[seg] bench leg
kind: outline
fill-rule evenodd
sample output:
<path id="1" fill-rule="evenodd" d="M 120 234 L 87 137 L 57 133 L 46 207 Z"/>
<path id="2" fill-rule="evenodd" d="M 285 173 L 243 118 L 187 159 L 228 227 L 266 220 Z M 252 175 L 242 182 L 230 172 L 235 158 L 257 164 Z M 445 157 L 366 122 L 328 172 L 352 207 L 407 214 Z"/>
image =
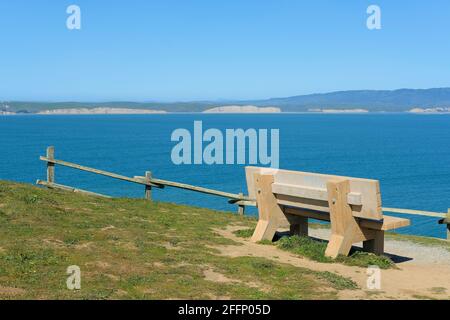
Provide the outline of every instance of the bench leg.
<path id="1" fill-rule="evenodd" d="M 362 230 L 353 216 L 351 207 L 347 202 L 347 195 L 350 191 L 349 180 L 332 180 L 327 183 L 328 201 L 330 210 L 331 236 L 325 254 L 327 257 L 335 258 L 339 255 L 348 255 L 356 237 L 363 232 Z"/>
<path id="2" fill-rule="evenodd" d="M 252 242 L 258 242 L 263 240 L 267 240 L 272 241 L 278 228 L 278 224 L 276 224 L 271 221 L 260 220 L 257 225 L 254 233 L 251 239 Z"/>
<path id="3" fill-rule="evenodd" d="M 268 240 L 272 241 L 276 231 L 280 227 L 288 223 L 287 219 L 278 203 L 276 198 L 272 192 L 273 175 L 262 175 L 258 173 L 254 176 L 257 205 L 258 206 L 259 220 L 256 229 L 251 239 L 252 242 L 257 242 L 263 240 Z"/>
<path id="4" fill-rule="evenodd" d="M 308 236 L 308 218 L 304 217 L 295 217 L 295 221 L 290 223 L 290 235 L 307 236 Z"/>
<path id="5" fill-rule="evenodd" d="M 332 257 L 330 258 L 335 258 L 340 255 L 348 256 L 353 244 L 354 235 L 357 231 L 357 228 L 350 228 L 342 234 L 334 233 L 331 234 L 330 240 L 325 252 L 325 256 Z"/>
<path id="6" fill-rule="evenodd" d="M 375 254 L 380 255 L 384 254 L 384 231 L 377 231 L 376 230 L 374 239 L 370 240 L 363 241 L 363 247 L 365 251 L 371 252 Z"/>

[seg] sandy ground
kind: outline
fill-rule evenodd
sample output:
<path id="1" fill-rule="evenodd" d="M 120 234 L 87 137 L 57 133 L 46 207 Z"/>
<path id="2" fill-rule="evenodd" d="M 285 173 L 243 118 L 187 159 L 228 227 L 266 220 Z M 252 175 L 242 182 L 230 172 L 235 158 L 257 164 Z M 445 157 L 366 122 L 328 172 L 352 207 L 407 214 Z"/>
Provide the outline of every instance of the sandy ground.
<path id="1" fill-rule="evenodd" d="M 381 270 L 381 288 L 377 290 L 369 290 L 367 286 L 368 277 L 366 268 L 355 267 L 339 264 L 321 263 L 309 260 L 279 249 L 277 247 L 252 243 L 247 239 L 239 238 L 232 232 L 243 227 L 232 226 L 224 230 L 217 229 L 216 232 L 224 237 L 231 239 L 241 244 L 215 247 L 222 255 L 234 257 L 245 256 L 265 257 L 272 260 L 318 271 L 327 271 L 336 273 L 349 278 L 356 282 L 361 289 L 357 290 L 344 290 L 339 293 L 339 299 L 425 299 L 429 298 L 438 299 L 450 299 L 450 252 L 444 248 L 419 244 L 406 241 L 386 240 L 385 247 L 386 254 L 390 256 L 396 262 L 398 269 Z M 331 231 L 327 229 L 309 229 L 310 236 L 327 240 Z"/>

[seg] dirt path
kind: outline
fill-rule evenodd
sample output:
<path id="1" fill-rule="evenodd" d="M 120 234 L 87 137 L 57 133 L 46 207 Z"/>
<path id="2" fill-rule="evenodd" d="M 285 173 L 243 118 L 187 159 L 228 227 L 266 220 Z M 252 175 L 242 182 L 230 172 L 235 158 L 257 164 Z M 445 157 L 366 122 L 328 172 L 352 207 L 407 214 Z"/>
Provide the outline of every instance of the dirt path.
<path id="1" fill-rule="evenodd" d="M 242 227 L 231 226 L 225 230 L 214 230 L 220 235 L 240 243 L 240 245 L 219 246 L 214 248 L 220 251 L 221 255 L 233 257 L 246 256 L 264 257 L 268 259 L 318 271 L 326 271 L 333 272 L 352 279 L 360 286 L 361 290 L 344 290 L 339 293 L 339 299 L 421 299 L 425 298 L 450 299 L 450 252 L 443 248 L 427 246 L 406 241 L 386 240 L 386 252 L 393 255 L 399 269 L 381 270 L 381 290 L 368 290 L 366 269 L 339 264 L 321 263 L 309 260 L 279 249 L 277 247 L 252 243 L 247 239 L 240 238 L 233 234 L 234 230 L 242 229 Z M 324 229 L 310 229 L 310 236 L 328 240 L 330 230 Z"/>

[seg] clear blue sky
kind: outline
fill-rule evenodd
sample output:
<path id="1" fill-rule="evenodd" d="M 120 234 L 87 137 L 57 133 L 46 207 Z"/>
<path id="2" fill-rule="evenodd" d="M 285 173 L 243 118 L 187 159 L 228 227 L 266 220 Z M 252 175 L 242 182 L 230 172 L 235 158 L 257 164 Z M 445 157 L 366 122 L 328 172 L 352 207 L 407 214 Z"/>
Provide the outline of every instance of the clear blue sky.
<path id="1" fill-rule="evenodd" d="M 423 1 L 413 0 L 368 1 L 278 0 L 101 0 L 0 0 L 0 99 L 7 100 L 89 101 L 126 100 L 146 101 L 157 100 L 242 99 L 263 98 L 352 89 L 384 89 L 445 87 L 450 86 L 450 0 Z M 80 5 L 82 14 L 82 28 L 79 32 L 66 29 L 66 7 L 71 4 Z M 382 30 L 371 31 L 366 28 L 366 9 L 371 4 L 378 4 L 382 10 Z"/>

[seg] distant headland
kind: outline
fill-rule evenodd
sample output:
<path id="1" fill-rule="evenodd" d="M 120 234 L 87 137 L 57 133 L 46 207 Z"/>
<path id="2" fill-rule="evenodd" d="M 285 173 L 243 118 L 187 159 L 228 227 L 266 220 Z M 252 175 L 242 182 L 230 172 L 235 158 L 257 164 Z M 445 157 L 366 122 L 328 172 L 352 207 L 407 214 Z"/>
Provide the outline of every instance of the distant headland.
<path id="1" fill-rule="evenodd" d="M 46 110 L 38 112 L 36 114 L 53 115 L 75 115 L 96 114 L 155 114 L 168 113 L 162 110 L 140 109 L 115 108 L 102 107 L 100 108 L 74 108 L 62 109 Z"/>
<path id="2" fill-rule="evenodd" d="M 450 112 L 450 88 L 434 88 L 430 89 L 369 90 L 360 90 L 342 91 L 260 100 L 195 101 L 175 102 L 129 102 L 123 101 L 101 102 L 47 102 L 25 101 L 0 101 L 0 115 L 27 114 L 140 114 L 189 112 L 220 113 L 269 113 L 292 112 L 349 113 L 388 112 L 431 113 L 441 114 Z"/>
<path id="3" fill-rule="evenodd" d="M 272 107 L 260 107 L 248 105 L 249 106 L 225 106 L 217 107 L 205 110 L 203 113 L 280 113 L 281 109 L 280 108 Z"/>
<path id="4" fill-rule="evenodd" d="M 438 108 L 424 108 L 426 109 L 420 108 L 414 108 L 409 111 L 410 113 L 427 114 L 436 114 L 449 113 L 450 115 L 450 107 L 445 108 L 441 107 L 436 107 Z"/>

